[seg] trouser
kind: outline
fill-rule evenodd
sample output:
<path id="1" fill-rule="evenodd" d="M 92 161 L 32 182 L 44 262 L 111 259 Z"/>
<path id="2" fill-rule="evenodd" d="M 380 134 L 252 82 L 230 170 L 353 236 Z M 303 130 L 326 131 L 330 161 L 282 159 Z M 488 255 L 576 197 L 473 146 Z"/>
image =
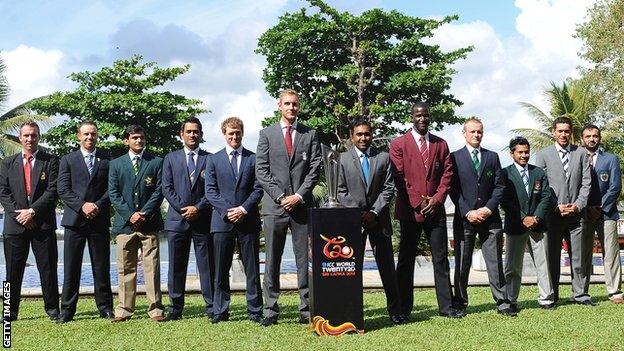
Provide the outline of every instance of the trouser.
<path id="1" fill-rule="evenodd" d="M 617 298 L 624 298 L 623 294 L 621 290 L 622 277 L 621 262 L 617 229 L 617 221 L 608 219 L 601 219 L 595 222 L 589 221 L 586 224 L 586 235 L 593 237 L 594 233 L 596 233 L 601 243 L 604 270 L 605 284 L 608 295 L 610 299 Z"/>

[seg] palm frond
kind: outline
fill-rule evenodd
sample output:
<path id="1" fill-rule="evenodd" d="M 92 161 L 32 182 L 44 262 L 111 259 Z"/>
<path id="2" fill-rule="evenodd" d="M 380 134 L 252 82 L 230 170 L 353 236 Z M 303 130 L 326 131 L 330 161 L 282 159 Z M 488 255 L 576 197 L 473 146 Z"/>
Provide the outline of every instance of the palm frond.
<path id="1" fill-rule="evenodd" d="M 24 114 L 10 117 L 7 119 L 0 119 L 0 133 L 9 134 L 17 134 L 19 131 L 19 127 L 24 123 L 29 121 L 33 121 L 38 122 L 42 126 L 46 126 L 52 123 L 52 118 L 48 116 L 32 114 Z"/>

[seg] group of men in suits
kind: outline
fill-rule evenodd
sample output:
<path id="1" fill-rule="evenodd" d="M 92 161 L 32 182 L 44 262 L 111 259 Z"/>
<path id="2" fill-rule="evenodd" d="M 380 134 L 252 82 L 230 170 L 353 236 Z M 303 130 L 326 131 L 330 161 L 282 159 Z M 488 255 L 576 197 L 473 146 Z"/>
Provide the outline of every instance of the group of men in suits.
<path id="1" fill-rule="evenodd" d="M 5 210 L 4 230 L 7 279 L 11 284 L 10 320 L 17 320 L 24 267 L 31 245 L 40 274 L 46 313 L 58 323 L 72 322 L 76 310 L 84 245 L 88 245 L 93 271 L 96 304 L 101 317 L 122 323 L 135 313 L 138 255 L 142 254 L 149 317 L 156 322 L 177 320 L 183 317 L 186 277 L 192 241 L 194 248 L 206 314 L 214 324 L 229 320 L 230 297 L 229 272 L 237 246 L 245 269 L 248 319 L 267 327 L 279 322 L 280 268 L 288 229 L 291 233 L 297 271 L 300 323 L 309 323 L 307 210 L 312 204 L 312 191 L 319 178 L 321 158 L 317 132 L 298 121 L 299 97 L 295 90 L 283 90 L 278 99 L 279 121 L 261 130 L 256 154 L 241 146 L 245 127 L 238 117 L 229 117 L 220 124 L 226 147 L 212 155 L 198 148 L 204 134 L 198 118 L 185 119 L 179 132 L 184 147 L 161 158 L 145 152 L 146 132 L 139 124 L 126 127 L 122 138 L 129 152 L 109 162 L 108 156 L 97 150 L 97 126 L 91 122 L 79 123 L 77 135 L 80 148 L 60 159 L 38 149 L 39 127 L 32 121 L 20 127 L 21 152 L 3 160 L 0 166 L 0 202 Z M 491 291 L 499 314 L 517 316 L 524 252 L 527 246 L 537 269 L 540 308 L 553 309 L 558 299 L 562 238 L 567 244 L 572 270 L 572 302 L 593 306 L 588 290 L 593 239 L 596 231 L 603 247 L 607 291 L 613 303 L 622 303 L 620 258 L 616 227 L 620 174 L 618 158 L 600 149 L 600 129 L 592 124 L 583 129 L 584 148 L 570 144 L 572 121 L 561 116 L 552 123 L 555 144 L 536 153 L 536 166 L 529 164 L 530 146 L 526 138 L 513 138 L 508 146 L 514 163 L 502 170 L 498 154 L 482 147 L 483 123 L 474 117 L 465 121 L 462 132 L 467 145 L 452 153 L 444 140 L 429 132 L 430 114 L 427 103 L 416 103 L 411 110 L 413 128 L 391 142 L 389 153 L 373 148 L 374 130 L 369 121 L 356 119 L 350 126 L 351 147 L 341 154 L 338 198 L 344 206 L 361 208 L 362 240 L 369 238 L 385 291 L 389 318 L 394 325 L 408 322 L 414 306 L 413 280 L 415 259 L 423 231 L 430 245 L 439 315 L 450 318 L 463 318 L 468 306 L 467 286 L 476 239 L 480 240 Z M 64 276 L 60 310 L 56 268 L 57 257 L 55 208 L 58 193 L 64 204 Z M 169 253 L 168 287 L 170 304 L 167 312 L 162 304 L 158 231 L 166 230 Z M 454 290 L 451 285 L 444 203 L 448 194 L 455 205 L 453 228 L 455 264 Z M 111 232 L 116 235 L 119 303 L 114 310 L 111 290 L 109 229 L 111 207 L 115 210 Z M 397 268 L 394 264 L 390 203 L 396 194 L 395 217 L 400 223 L 400 241 Z M 259 260 L 259 234 L 263 223 L 266 242 L 266 258 L 263 288 L 260 283 Z M 159 210 L 164 197 L 170 205 L 164 223 Z M 507 260 L 503 262 L 503 231 Z M 505 211 L 504 226 L 498 206 Z"/>

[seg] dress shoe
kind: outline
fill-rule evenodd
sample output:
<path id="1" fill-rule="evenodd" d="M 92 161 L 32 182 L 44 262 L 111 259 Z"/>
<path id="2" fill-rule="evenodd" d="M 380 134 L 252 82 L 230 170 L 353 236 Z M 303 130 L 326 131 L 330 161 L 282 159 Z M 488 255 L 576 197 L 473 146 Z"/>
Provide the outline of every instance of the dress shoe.
<path id="1" fill-rule="evenodd" d="M 620 304 L 624 303 L 624 298 L 617 296 L 619 297 L 614 297 L 610 299 L 612 303 L 616 304 Z"/>
<path id="2" fill-rule="evenodd" d="M 69 313 L 61 313 L 55 322 L 58 324 L 62 324 L 67 323 L 73 321 L 73 316 Z"/>
<path id="3" fill-rule="evenodd" d="M 456 319 L 461 318 L 465 316 L 465 313 L 462 311 L 454 309 L 452 309 L 448 312 L 439 312 L 439 315 L 444 317 Z"/>
<path id="4" fill-rule="evenodd" d="M 114 312 L 111 310 L 104 310 L 100 312 L 100 318 L 108 319 L 112 319 L 116 316 L 114 316 Z"/>
<path id="5" fill-rule="evenodd" d="M 131 317 L 129 316 L 127 317 L 115 317 L 110 321 L 113 323 L 117 323 L 124 322 L 130 320 Z"/>
<path id="6" fill-rule="evenodd" d="M 51 310 L 47 310 L 46 312 L 48 315 L 50 319 L 50 320 L 55 321 L 59 318 L 59 314 L 60 314 L 58 309 L 53 309 Z"/>
<path id="7" fill-rule="evenodd" d="M 407 322 L 402 315 L 396 315 L 394 316 L 389 316 L 389 318 L 390 322 L 394 325 L 399 325 L 404 324 Z"/>
<path id="8" fill-rule="evenodd" d="M 255 323 L 261 324 L 263 320 L 262 315 L 258 314 L 252 314 L 248 316 L 248 320 L 249 320 Z"/>
<path id="9" fill-rule="evenodd" d="M 222 322 L 229 321 L 229 313 L 222 313 L 224 314 L 220 314 L 214 315 L 211 321 L 212 324 L 216 324 Z"/>
<path id="10" fill-rule="evenodd" d="M 505 308 L 501 309 L 497 309 L 497 313 L 502 315 L 511 317 L 515 317 L 517 316 L 517 312 L 514 311 L 510 308 Z"/>
<path id="11" fill-rule="evenodd" d="M 573 302 L 576 304 L 588 306 L 596 306 L 596 304 L 590 299 L 580 301 L 576 300 Z"/>
<path id="12" fill-rule="evenodd" d="M 152 321 L 157 322 L 165 322 L 165 317 L 164 317 L 160 315 L 156 315 L 158 316 L 150 317 L 150 318 Z"/>
<path id="13" fill-rule="evenodd" d="M 310 322 L 310 318 L 302 315 L 299 318 L 298 323 L 301 324 L 309 324 Z"/>
<path id="14" fill-rule="evenodd" d="M 165 321 L 173 321 L 182 319 L 182 314 L 180 313 L 174 312 L 169 312 L 165 318 Z"/>
<path id="15" fill-rule="evenodd" d="M 554 310 L 556 308 L 556 304 L 553 302 L 553 303 L 545 304 L 541 304 L 538 306 L 542 309 L 547 310 Z"/>
<path id="16" fill-rule="evenodd" d="M 274 317 L 266 317 L 262 320 L 261 325 L 264 327 L 266 327 L 277 324 L 277 320 L 278 320 L 277 316 L 272 316 Z"/>
<path id="17" fill-rule="evenodd" d="M 517 315 L 519 313 L 519 309 L 517 305 L 518 304 L 511 304 L 509 308 L 510 312 L 515 313 Z"/>

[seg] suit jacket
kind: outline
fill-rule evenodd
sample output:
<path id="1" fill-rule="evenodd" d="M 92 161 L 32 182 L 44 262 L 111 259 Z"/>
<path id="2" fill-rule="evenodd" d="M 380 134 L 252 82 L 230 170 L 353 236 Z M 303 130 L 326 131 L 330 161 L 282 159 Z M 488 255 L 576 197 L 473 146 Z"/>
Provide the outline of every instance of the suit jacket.
<path id="1" fill-rule="evenodd" d="M 59 165 L 58 158 L 41 150 L 36 153 L 34 166 L 31 171 L 31 201 L 28 200 L 24 179 L 23 160 L 21 152 L 6 158 L 0 163 L 0 202 L 5 210 L 5 214 L 3 234 L 22 234 L 26 229 L 15 220 L 17 216 L 15 210 L 31 208 L 36 212 L 34 218 L 38 230 L 56 230 L 56 222 L 55 209 L 57 197 L 57 180 Z"/>
<path id="2" fill-rule="evenodd" d="M 520 173 L 514 164 L 502 169 L 502 176 L 505 186 L 505 188 L 501 202 L 501 207 L 505 210 L 504 229 L 508 235 L 517 235 L 525 233 L 528 229 L 523 225 L 522 220 L 527 216 L 536 216 L 540 219 L 537 227 L 531 230 L 535 232 L 544 232 L 546 229 L 546 216 L 552 207 L 548 178 L 545 173 L 541 168 L 531 165 L 527 165 L 529 178 L 529 190 L 528 195 L 526 190 Z"/>
<path id="3" fill-rule="evenodd" d="M 594 167 L 590 168 L 592 176 L 592 184 L 590 192 L 590 200 L 588 200 L 588 205 L 601 206 L 604 219 L 616 220 L 620 219 L 617 207 L 618 198 L 621 190 L 621 171 L 618 157 L 613 154 L 599 150 L 597 154 L 596 161 Z M 593 197 L 597 198 L 592 201 Z"/>
<path id="4" fill-rule="evenodd" d="M 109 194 L 111 203 L 115 211 L 111 233 L 116 234 L 129 234 L 134 232 L 129 222 L 130 217 L 136 212 L 146 213 L 147 220 L 140 229 L 141 232 L 153 232 L 163 229 L 163 223 L 160 208 L 163 198 L 161 187 L 162 163 L 163 159 L 144 152 L 140 162 L 140 167 L 137 175 L 135 175 L 131 159 L 127 153 L 111 161 L 109 167 Z"/>
<path id="5" fill-rule="evenodd" d="M 481 148 L 480 170 L 478 175 L 473 165 L 472 158 L 466 146 L 451 154 L 453 169 L 452 183 L 450 193 L 451 198 L 455 206 L 454 225 L 454 230 L 474 230 L 478 228 L 500 228 L 502 225 L 498 207 L 503 195 L 504 186 L 498 154 L 485 148 Z M 482 207 L 486 207 L 493 212 L 480 226 L 473 226 L 466 218 L 466 213 Z"/>
<path id="6" fill-rule="evenodd" d="M 440 215 L 445 216 L 444 203 L 450 188 L 452 172 L 452 166 L 447 143 L 442 139 L 430 133 L 428 150 L 429 154 L 427 167 L 425 167 L 419 148 L 410 131 L 393 140 L 390 144 L 390 157 L 394 170 L 394 180 L 397 191 L 397 198 L 395 208 L 395 219 L 422 222 L 426 219 L 420 212 L 420 208 L 424 196 L 434 197 L 441 205 Z"/>
<path id="7" fill-rule="evenodd" d="M 208 158 L 206 169 L 206 198 L 213 207 L 213 213 L 211 223 L 211 232 L 228 232 L 235 228 L 244 233 L 259 232 L 261 228 L 260 216 L 258 206 L 263 194 L 263 190 L 255 175 L 256 156 L 252 151 L 242 148 L 238 177 L 235 178 L 228 155 L 224 148 Z M 247 212 L 241 223 L 234 224 L 227 219 L 227 209 L 242 206 Z"/>
<path id="8" fill-rule="evenodd" d="M 321 159 L 320 147 L 315 130 L 314 130 L 297 121 L 292 157 L 288 156 L 281 127 L 279 122 L 260 130 L 256 156 L 256 176 L 265 192 L 262 201 L 262 214 L 271 215 L 284 215 L 285 211 L 276 200 L 282 195 L 292 195 L 296 193 L 302 196 L 304 203 L 299 205 L 290 215 L 296 216 L 304 222 L 307 217 L 306 208 L 312 204 L 312 191 L 319 178 Z"/>
<path id="9" fill-rule="evenodd" d="M 360 160 L 354 147 L 347 151 L 341 153 L 340 164 L 340 174 L 338 182 L 338 199 L 341 204 L 346 207 L 357 207 L 365 211 L 374 211 L 377 215 L 377 225 L 369 231 L 373 233 L 388 236 L 392 236 L 392 228 L 389 207 L 389 205 L 395 193 L 390 160 L 388 153 L 379 151 L 371 147 L 369 150 L 369 182 L 367 185 L 364 179 Z"/>
<path id="10" fill-rule="evenodd" d="M 563 204 L 574 203 L 580 211 L 584 210 L 587 204 L 591 183 L 591 177 L 590 166 L 587 160 L 587 152 L 584 148 L 574 145 L 570 145 L 569 160 L 569 164 L 568 171 L 570 175 L 569 180 L 566 178 L 561 159 L 555 145 L 551 145 L 537 152 L 535 159 L 535 165 L 543 169 L 547 174 L 552 196 L 552 202 L 555 204 Z M 553 206 L 554 211 L 558 214 L 558 206 Z"/>
<path id="11" fill-rule="evenodd" d="M 62 226 L 81 227 L 89 223 L 92 227 L 107 233 L 110 226 L 110 202 L 108 192 L 108 180 L 109 156 L 100 150 L 96 150 L 95 157 L 93 161 L 93 171 L 90 177 L 85 160 L 81 151 L 77 150 L 62 157 L 60 162 L 57 186 L 58 193 L 64 204 L 64 211 L 61 223 Z M 98 206 L 99 212 L 97 216 L 90 220 L 85 217 L 81 209 L 85 202 L 93 202 Z"/>
<path id="12" fill-rule="evenodd" d="M 205 197 L 205 173 L 206 163 L 209 153 L 200 149 L 197 153 L 196 169 L 194 178 L 192 182 L 189 176 L 187 165 L 187 156 L 184 148 L 170 153 L 166 155 L 163 161 L 162 178 L 162 192 L 169 204 L 169 206 L 164 225 L 164 229 L 168 231 L 183 232 L 192 229 L 197 232 L 204 233 L 210 233 L 210 217 L 212 212 L 209 203 Z M 199 219 L 189 222 L 181 217 L 180 213 L 182 208 L 187 206 L 195 206 L 199 211 Z"/>

